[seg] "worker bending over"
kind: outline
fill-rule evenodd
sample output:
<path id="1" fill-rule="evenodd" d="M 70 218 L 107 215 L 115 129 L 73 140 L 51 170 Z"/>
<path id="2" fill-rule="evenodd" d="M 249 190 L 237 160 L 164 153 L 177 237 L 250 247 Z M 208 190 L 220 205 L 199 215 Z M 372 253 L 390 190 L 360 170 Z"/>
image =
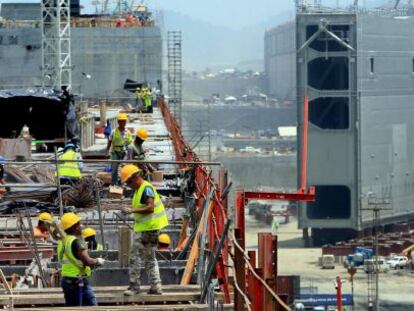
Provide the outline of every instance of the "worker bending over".
<path id="1" fill-rule="evenodd" d="M 146 152 L 143 146 L 143 143 L 148 139 L 149 135 L 147 130 L 143 128 L 138 128 L 140 129 L 137 129 L 135 138 L 133 142 L 129 145 L 127 155 L 127 159 L 130 160 L 145 161 L 146 157 Z M 152 172 L 155 170 L 154 169 L 151 164 L 147 163 L 141 163 L 136 165 L 142 170 L 144 175 L 148 174 L 148 172 Z"/>
<path id="2" fill-rule="evenodd" d="M 170 250 L 170 244 L 171 242 L 169 234 L 163 233 L 159 235 L 158 240 L 158 250 L 162 251 L 163 250 Z"/>
<path id="3" fill-rule="evenodd" d="M 61 185 L 62 184 L 72 185 L 78 182 L 81 177 L 81 170 L 84 165 L 80 162 L 70 162 L 72 161 L 76 161 L 81 159 L 80 154 L 76 151 L 76 147 L 74 143 L 69 143 L 64 147 L 63 154 L 57 158 L 61 161 L 71 160 L 71 161 L 60 163 L 58 165 L 58 174 Z"/>
<path id="4" fill-rule="evenodd" d="M 103 248 L 102 244 L 98 243 L 96 239 L 96 232 L 93 228 L 89 227 L 83 230 L 83 237 L 87 245 L 88 250 L 92 250 L 101 251 L 103 250 Z"/>
<path id="5" fill-rule="evenodd" d="M 148 294 L 153 294 L 162 295 L 162 288 L 158 264 L 155 253 L 157 246 L 159 231 L 168 225 L 168 218 L 161 199 L 153 185 L 152 185 L 141 176 L 141 171 L 137 166 L 131 165 L 126 165 L 121 170 L 121 180 L 135 191 L 132 201 L 132 208 L 123 208 L 124 213 L 132 213 L 134 217 L 134 233 L 132 249 L 131 250 L 129 270 L 130 284 L 128 289 L 124 294 L 128 296 L 140 293 L 142 260 L 146 269 L 147 270 L 150 287 Z"/>
<path id="6" fill-rule="evenodd" d="M 89 283 L 88 278 L 91 274 L 91 268 L 103 265 L 105 261 L 101 258 L 94 259 L 89 256 L 86 248 L 83 244 L 82 237 L 82 230 L 80 217 L 74 213 L 67 213 L 62 216 L 60 224 L 66 235 L 63 240 L 59 242 L 57 250 L 58 258 L 61 265 L 61 285 L 64 293 L 65 303 L 66 306 L 97 306 L 97 301 L 95 295 Z"/>
<path id="7" fill-rule="evenodd" d="M 131 144 L 132 140 L 132 136 L 130 132 L 126 127 L 128 116 L 124 113 L 120 113 L 118 116 L 118 128 L 114 129 L 109 137 L 106 152 L 107 157 L 110 151 L 110 160 L 124 160 L 126 154 L 126 150 L 127 146 Z M 114 185 L 118 184 L 118 171 L 119 163 L 112 163 L 111 166 L 112 175 L 111 178 L 111 184 Z"/>
<path id="8" fill-rule="evenodd" d="M 37 239 L 47 239 L 49 238 L 49 234 L 48 229 L 46 225 L 46 222 L 52 223 L 53 219 L 51 214 L 46 212 L 43 212 L 39 214 L 38 219 L 38 224 L 37 226 L 33 228 L 34 237 Z"/>

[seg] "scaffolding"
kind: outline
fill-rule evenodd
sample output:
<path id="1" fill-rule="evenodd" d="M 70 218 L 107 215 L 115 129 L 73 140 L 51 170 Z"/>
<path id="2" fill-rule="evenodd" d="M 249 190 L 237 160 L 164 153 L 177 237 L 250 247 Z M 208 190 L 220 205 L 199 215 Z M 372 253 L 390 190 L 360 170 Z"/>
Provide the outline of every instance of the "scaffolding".
<path id="1" fill-rule="evenodd" d="M 182 36 L 181 31 L 168 31 L 168 90 L 169 102 L 170 108 L 175 118 L 182 124 Z"/>
<path id="2" fill-rule="evenodd" d="M 71 77 L 71 54 L 70 31 L 70 0 L 41 0 L 41 17 L 42 21 L 41 25 L 42 41 L 42 76 L 43 86 L 48 86 L 59 89 L 63 87 L 70 89 L 72 84 Z"/>

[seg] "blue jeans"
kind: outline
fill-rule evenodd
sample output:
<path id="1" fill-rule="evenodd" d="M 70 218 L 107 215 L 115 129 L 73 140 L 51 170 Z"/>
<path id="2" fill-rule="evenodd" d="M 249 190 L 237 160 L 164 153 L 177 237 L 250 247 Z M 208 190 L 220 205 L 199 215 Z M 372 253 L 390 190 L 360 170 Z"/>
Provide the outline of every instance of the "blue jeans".
<path id="1" fill-rule="evenodd" d="M 97 301 L 95 295 L 91 286 L 86 278 L 71 278 L 63 277 L 61 281 L 61 286 L 63 290 L 65 301 L 65 306 L 97 306 Z"/>
<path id="2" fill-rule="evenodd" d="M 112 173 L 111 176 L 111 180 L 113 185 L 115 185 L 119 184 L 118 179 L 118 172 L 119 164 L 117 163 L 112 163 L 111 166 Z M 118 152 L 112 151 L 110 155 L 110 159 L 113 160 L 123 160 L 125 157 L 125 152 Z"/>

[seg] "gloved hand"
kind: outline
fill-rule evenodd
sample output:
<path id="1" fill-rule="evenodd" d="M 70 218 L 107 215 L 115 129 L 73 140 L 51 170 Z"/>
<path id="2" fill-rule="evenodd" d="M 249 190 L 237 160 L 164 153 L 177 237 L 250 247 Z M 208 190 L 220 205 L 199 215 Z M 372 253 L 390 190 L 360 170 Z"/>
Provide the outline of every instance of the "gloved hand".
<path id="1" fill-rule="evenodd" d="M 96 266 L 103 266 L 105 262 L 105 259 L 101 258 L 96 258 Z"/>

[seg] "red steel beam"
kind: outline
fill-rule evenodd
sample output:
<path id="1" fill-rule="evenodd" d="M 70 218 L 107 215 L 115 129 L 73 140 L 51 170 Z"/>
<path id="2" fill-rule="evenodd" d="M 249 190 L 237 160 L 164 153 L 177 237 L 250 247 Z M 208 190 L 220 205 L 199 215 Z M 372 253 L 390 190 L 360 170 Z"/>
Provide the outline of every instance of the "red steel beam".
<path id="1" fill-rule="evenodd" d="M 246 202 L 249 200 L 253 199 L 270 200 L 275 200 L 298 201 L 314 201 L 315 199 L 315 189 L 314 187 L 310 187 L 308 192 L 305 192 L 299 191 L 295 193 L 283 193 L 265 192 L 261 192 L 245 191 L 244 194 L 244 198 Z"/>
<path id="2" fill-rule="evenodd" d="M 242 240 L 242 244 L 239 245 L 245 250 L 245 199 L 244 192 L 239 190 L 236 191 L 236 195 L 235 204 L 236 204 L 235 211 L 235 228 L 240 230 L 240 239 Z"/>

